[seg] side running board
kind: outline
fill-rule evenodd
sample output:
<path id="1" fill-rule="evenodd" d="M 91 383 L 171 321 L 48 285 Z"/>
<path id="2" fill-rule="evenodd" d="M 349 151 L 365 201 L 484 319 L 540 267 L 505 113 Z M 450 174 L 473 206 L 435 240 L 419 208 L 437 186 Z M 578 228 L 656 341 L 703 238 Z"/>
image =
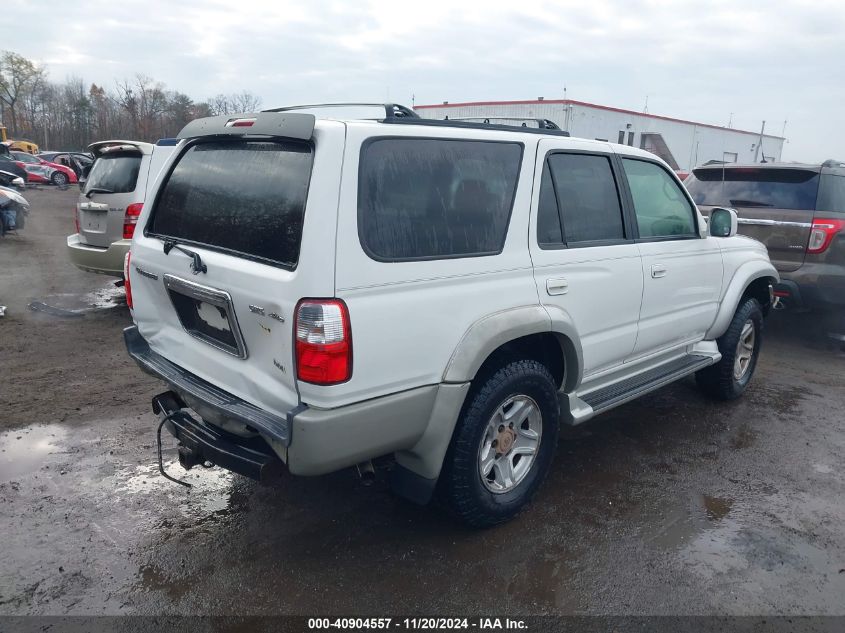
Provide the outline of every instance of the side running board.
<path id="1" fill-rule="evenodd" d="M 592 407 L 593 411 L 597 413 L 625 403 L 651 391 L 655 390 L 712 364 L 714 360 L 712 356 L 690 355 L 678 359 L 628 379 L 580 396 L 583 401 Z"/>

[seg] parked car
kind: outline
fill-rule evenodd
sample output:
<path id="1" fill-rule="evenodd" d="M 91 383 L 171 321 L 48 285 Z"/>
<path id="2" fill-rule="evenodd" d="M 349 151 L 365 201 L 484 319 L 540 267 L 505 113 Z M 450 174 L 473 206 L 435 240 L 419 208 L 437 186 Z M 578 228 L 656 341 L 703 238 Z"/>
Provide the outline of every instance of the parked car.
<path id="1" fill-rule="evenodd" d="M 453 514 L 475 527 L 499 523 L 517 514 L 545 478 L 555 454 L 560 424 L 574 425 L 692 373 L 705 392 L 721 400 L 740 397 L 750 382 L 760 352 L 763 322 L 778 275 L 761 243 L 736 235 L 736 215 L 731 209 L 714 210 L 709 232 L 691 198 L 671 169 L 653 154 L 631 147 L 571 138 L 552 130 L 417 119 L 407 108 L 386 106 L 376 120 L 318 119 L 319 107 L 197 119 L 181 130 L 178 145 L 147 197 L 125 266 L 126 291 L 134 322 L 124 333 L 128 351 L 142 369 L 166 382 L 170 390 L 153 399 L 161 424 L 180 441 L 179 458 L 185 468 L 208 462 L 261 480 L 285 465 L 295 475 L 316 475 L 355 465 L 370 473 L 374 458 L 394 455 L 391 481 L 395 491 L 423 504 L 436 493 Z"/>
<path id="2" fill-rule="evenodd" d="M 8 140 L 3 142 L 10 151 L 16 150 L 35 155 L 39 152 L 39 148 L 37 144 L 33 142 L 24 140 Z"/>
<path id="3" fill-rule="evenodd" d="M 781 278 L 774 292 L 787 307 L 842 313 L 845 308 L 845 163 L 831 160 L 819 164 L 772 163 L 745 165 L 712 165 L 695 169 L 685 183 L 702 213 L 707 217 L 714 206 L 732 206 L 738 211 L 739 231 L 764 243 Z"/>
<path id="4" fill-rule="evenodd" d="M 0 187 L 13 188 L 21 190 L 25 188 L 25 180 L 15 173 L 0 170 Z M 4 166 L 0 162 L 0 168 Z"/>
<path id="5" fill-rule="evenodd" d="M 82 180 L 83 176 L 87 176 L 87 174 L 93 164 L 94 158 L 89 153 L 75 152 L 40 152 L 37 156 L 47 162 L 65 166 L 73 170 L 78 180 Z"/>
<path id="6" fill-rule="evenodd" d="M 14 160 L 10 154 L 0 154 L 0 170 L 14 174 L 17 177 L 21 178 L 26 182 L 28 175 L 27 171 L 19 164 Z"/>
<path id="7" fill-rule="evenodd" d="M 119 277 L 124 275 L 123 265 L 145 197 L 148 182 L 158 173 L 161 163 L 173 148 L 161 140 L 159 145 L 134 141 L 112 140 L 92 144 L 89 148 L 95 157 L 95 161 L 81 192 L 75 210 L 75 234 L 67 237 L 68 252 L 72 263 L 82 270 Z"/>
<path id="8" fill-rule="evenodd" d="M 74 170 L 67 166 L 47 161 L 43 158 L 19 151 L 12 151 L 10 156 L 25 168 L 29 175 L 29 180 L 36 182 L 47 182 L 59 186 L 63 186 L 76 183 L 78 179 Z M 49 168 L 48 172 L 44 172 L 44 168 Z"/>
<path id="9" fill-rule="evenodd" d="M 29 212 L 29 202 L 19 193 L 11 188 L 0 186 L 0 236 L 4 236 L 7 232 L 14 231 L 16 232 L 25 228 L 26 218 Z"/>

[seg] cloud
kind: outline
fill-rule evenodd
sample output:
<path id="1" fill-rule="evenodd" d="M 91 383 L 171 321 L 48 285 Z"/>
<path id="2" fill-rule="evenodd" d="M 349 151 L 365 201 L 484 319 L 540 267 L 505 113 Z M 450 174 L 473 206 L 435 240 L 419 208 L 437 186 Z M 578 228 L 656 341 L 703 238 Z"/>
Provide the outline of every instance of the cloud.
<path id="1" fill-rule="evenodd" d="M 787 118 L 785 159 L 817 160 L 845 154 L 845 115 L 839 105 L 845 97 L 839 62 L 845 53 L 845 10 L 837 1 L 745 2 L 714 0 L 705 3 L 656 0 L 516 3 L 502 0 L 408 3 L 314 1 L 309 3 L 246 0 L 236 3 L 213 0 L 191 2 L 90 0 L 81 11 L 54 14 L 32 0 L 4 0 L 5 19 L 0 25 L 0 45 L 46 63 L 55 81 L 72 74 L 105 85 L 141 72 L 199 99 L 215 94 L 246 89 L 262 96 L 265 106 L 317 101 L 382 100 L 429 102 L 562 96 L 564 84 L 572 98 L 641 110 L 648 94 L 650 112 L 720 124 L 732 118 L 734 126 L 756 130 L 765 118 L 769 132 L 780 133 Z"/>

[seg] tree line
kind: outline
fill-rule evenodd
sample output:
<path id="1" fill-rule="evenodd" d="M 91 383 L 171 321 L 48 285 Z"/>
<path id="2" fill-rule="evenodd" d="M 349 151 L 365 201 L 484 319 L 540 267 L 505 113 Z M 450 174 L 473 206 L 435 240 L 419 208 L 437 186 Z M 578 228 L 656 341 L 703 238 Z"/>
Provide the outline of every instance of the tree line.
<path id="1" fill-rule="evenodd" d="M 198 117 L 254 111 L 261 107 L 261 99 L 246 90 L 235 94 L 219 94 L 198 103 L 181 91 L 168 89 L 165 84 L 143 74 L 117 82 L 112 86 L 89 85 L 80 77 L 70 77 L 61 83 L 50 81 L 46 67 L 12 51 L 3 51 L 0 55 L 0 117 L 10 139 L 27 140 L 37 143 L 44 150 L 82 150 L 91 142 L 117 138 L 153 142 L 160 138 L 175 136 L 186 123 Z"/>

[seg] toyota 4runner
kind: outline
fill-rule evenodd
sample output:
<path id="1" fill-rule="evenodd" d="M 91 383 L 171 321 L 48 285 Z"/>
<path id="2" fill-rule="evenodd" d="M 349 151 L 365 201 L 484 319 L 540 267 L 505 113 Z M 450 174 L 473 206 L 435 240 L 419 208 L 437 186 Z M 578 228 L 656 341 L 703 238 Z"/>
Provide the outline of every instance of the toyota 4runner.
<path id="1" fill-rule="evenodd" d="M 682 184 L 660 158 L 636 148 L 571 138 L 553 130 L 421 119 L 401 105 L 373 109 L 304 107 L 201 119 L 189 123 L 146 198 L 125 266 L 126 290 L 135 325 L 124 330 L 128 351 L 142 369 L 164 380 L 171 388 L 152 401 L 163 426 L 178 439 L 182 466 L 212 463 L 260 480 L 284 466 L 295 475 L 317 475 L 392 455 L 391 484 L 401 494 L 423 504 L 436 494 L 453 514 L 472 525 L 485 526 L 509 519 L 527 502 L 546 476 L 556 451 L 559 426 L 581 424 L 598 414 L 693 373 L 706 393 L 725 400 L 742 395 L 754 372 L 776 272 L 762 243 L 736 235 L 736 213 L 730 209 L 712 210 L 709 230 Z"/>

